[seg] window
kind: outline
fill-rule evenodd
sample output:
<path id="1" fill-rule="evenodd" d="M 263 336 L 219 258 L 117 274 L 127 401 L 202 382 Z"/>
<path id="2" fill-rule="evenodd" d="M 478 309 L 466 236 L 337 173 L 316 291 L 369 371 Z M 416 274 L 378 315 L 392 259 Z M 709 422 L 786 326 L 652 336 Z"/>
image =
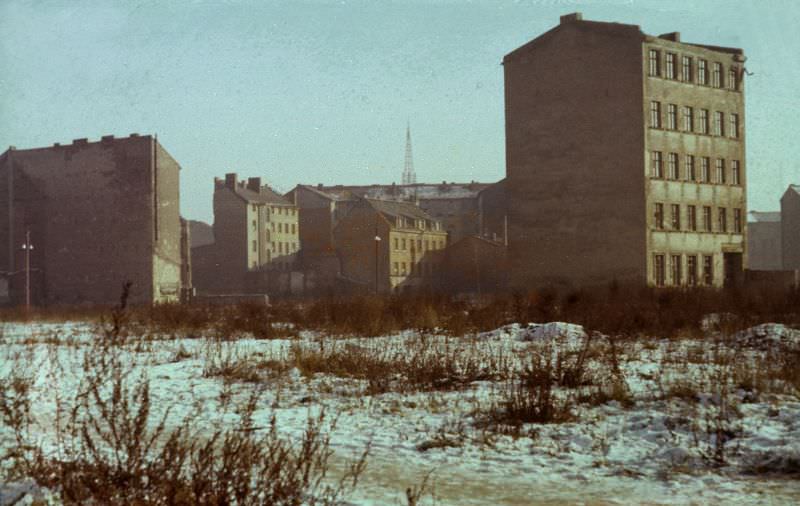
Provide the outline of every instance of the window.
<path id="1" fill-rule="evenodd" d="M 709 110 L 705 109 L 701 109 L 700 111 L 699 124 L 700 122 L 699 129 L 701 134 L 709 134 Z"/>
<path id="2" fill-rule="evenodd" d="M 724 113 L 716 110 L 714 117 L 714 135 L 719 136 L 724 136 Z"/>
<path id="3" fill-rule="evenodd" d="M 257 252 L 257 242 L 258 241 L 254 240 L 252 242 L 252 250 L 253 252 Z"/>
<path id="4" fill-rule="evenodd" d="M 690 133 L 694 131 L 694 111 L 692 107 L 688 106 L 683 106 L 683 130 Z"/>
<path id="5" fill-rule="evenodd" d="M 734 224 L 734 233 L 741 234 L 743 230 L 742 217 L 742 210 L 738 208 L 733 209 L 734 216 L 733 214 Z"/>
<path id="6" fill-rule="evenodd" d="M 736 91 L 738 88 L 738 81 L 737 70 L 735 67 L 731 67 L 728 69 L 726 85 L 728 89 Z"/>
<path id="7" fill-rule="evenodd" d="M 677 130 L 678 117 L 677 116 L 677 104 L 668 104 L 667 115 L 667 129 L 672 130 Z"/>
<path id="8" fill-rule="evenodd" d="M 682 56 L 682 80 L 685 82 L 692 82 L 692 58 L 688 56 Z"/>
<path id="9" fill-rule="evenodd" d="M 664 254 L 654 254 L 654 274 L 655 282 L 656 286 L 664 286 L 665 282 L 665 273 Z"/>
<path id="10" fill-rule="evenodd" d="M 661 106 L 660 102 L 656 101 L 651 101 L 650 106 L 650 127 L 655 128 L 661 128 Z"/>
<path id="11" fill-rule="evenodd" d="M 665 66 L 666 74 L 666 79 L 676 79 L 676 55 L 673 53 L 666 53 L 666 68 Z"/>
<path id="12" fill-rule="evenodd" d="M 726 208 L 718 208 L 718 231 L 722 233 L 727 233 L 727 212 Z"/>
<path id="13" fill-rule="evenodd" d="M 719 184 L 726 184 L 726 179 L 725 160 L 723 159 L 716 159 L 715 164 L 715 182 Z"/>
<path id="14" fill-rule="evenodd" d="M 680 215 L 680 204 L 671 204 L 671 226 L 672 230 L 681 230 Z"/>
<path id="15" fill-rule="evenodd" d="M 394 262 L 393 265 L 393 272 L 395 275 L 399 274 L 399 264 L 398 262 Z"/>
<path id="16" fill-rule="evenodd" d="M 691 286 L 695 286 L 697 283 L 697 255 L 687 255 L 687 283 Z"/>
<path id="17" fill-rule="evenodd" d="M 739 138 L 739 115 L 735 113 L 729 113 L 729 134 L 731 138 Z"/>
<path id="18" fill-rule="evenodd" d="M 680 286 L 682 283 L 681 255 L 671 255 L 670 259 L 671 281 L 674 286 Z"/>
<path id="19" fill-rule="evenodd" d="M 430 241 L 426 239 L 425 242 L 425 250 L 430 250 Z"/>
<path id="20" fill-rule="evenodd" d="M 695 157 L 692 155 L 686 155 L 685 160 L 685 176 L 687 181 L 696 181 Z"/>
<path id="21" fill-rule="evenodd" d="M 296 224 L 291 224 L 291 233 L 294 234 L 296 233 Z"/>
<path id="22" fill-rule="evenodd" d="M 278 242 L 278 251 L 281 255 L 283 252 L 283 242 Z"/>
<path id="23" fill-rule="evenodd" d="M 741 173 L 740 164 L 739 160 L 731 160 L 731 184 L 736 185 L 741 185 Z"/>
<path id="24" fill-rule="evenodd" d="M 252 230 L 255 231 L 257 230 L 257 222 L 256 220 L 252 220 Z"/>
<path id="25" fill-rule="evenodd" d="M 693 231 L 697 231 L 696 209 L 696 205 L 687 205 L 687 222 L 688 230 Z"/>
<path id="26" fill-rule="evenodd" d="M 706 183 L 711 183 L 710 174 L 710 157 L 701 157 L 700 178 L 701 182 Z"/>
<path id="27" fill-rule="evenodd" d="M 712 232 L 712 225 L 711 206 L 703 206 L 703 230 L 707 232 Z"/>
<path id="28" fill-rule="evenodd" d="M 718 62 L 713 62 L 712 81 L 712 87 L 717 88 L 721 88 L 723 83 L 722 82 L 722 64 Z"/>
<path id="29" fill-rule="evenodd" d="M 679 172 L 678 153 L 668 153 L 668 178 L 674 180 L 678 180 L 680 175 Z"/>
<path id="30" fill-rule="evenodd" d="M 703 278 L 704 284 L 709 285 L 713 285 L 713 257 L 710 255 L 703 255 Z"/>
<path id="31" fill-rule="evenodd" d="M 698 59 L 697 79 L 697 83 L 701 85 L 706 85 L 708 80 L 708 76 L 707 61 L 703 59 Z"/>
<path id="32" fill-rule="evenodd" d="M 402 239 L 401 240 L 401 248 L 402 250 L 406 250 L 406 239 L 404 238 Z"/>
<path id="33" fill-rule="evenodd" d="M 278 223 L 278 232 L 281 233 L 283 232 L 283 225 L 282 223 Z"/>
<path id="34" fill-rule="evenodd" d="M 654 208 L 654 220 L 655 228 L 660 230 L 664 228 L 664 211 L 662 203 L 655 203 Z"/>
<path id="35" fill-rule="evenodd" d="M 651 154 L 651 176 L 655 178 L 663 178 L 663 166 L 662 153 L 659 151 L 653 151 Z"/>
<path id="36" fill-rule="evenodd" d="M 395 250 L 399 250 L 399 240 L 398 238 L 394 238 L 394 248 Z"/>
<path id="37" fill-rule="evenodd" d="M 422 241 L 423 240 L 419 239 L 417 241 L 417 249 L 418 251 L 422 251 Z"/>
<path id="38" fill-rule="evenodd" d="M 649 52 L 649 76 L 660 76 L 660 52 L 656 50 L 651 49 Z"/>
<path id="39" fill-rule="evenodd" d="M 406 275 L 407 273 L 407 266 L 406 262 L 401 262 L 401 273 L 402 275 Z"/>

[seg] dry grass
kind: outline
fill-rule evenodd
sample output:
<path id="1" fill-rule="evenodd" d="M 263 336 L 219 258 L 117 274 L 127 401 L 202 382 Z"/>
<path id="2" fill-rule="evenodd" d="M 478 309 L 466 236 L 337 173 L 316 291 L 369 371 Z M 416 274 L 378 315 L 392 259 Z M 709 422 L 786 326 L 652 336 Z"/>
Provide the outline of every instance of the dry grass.
<path id="1" fill-rule="evenodd" d="M 295 443 L 280 435 L 274 415 L 266 427 L 255 427 L 253 418 L 260 396 L 260 389 L 255 389 L 240 413 L 238 424 L 225 428 L 201 433 L 191 414 L 176 424 L 167 424 L 171 409 L 167 407 L 159 417 L 154 416 L 149 381 L 144 374 L 137 374 L 135 361 L 123 352 L 128 314 L 124 294 L 121 302 L 83 356 L 80 386 L 71 400 L 56 399 L 55 452 L 28 431 L 33 419 L 31 409 L 31 377 L 24 372 L 34 363 L 30 357 L 16 356 L 11 368 L 0 380 L 0 413 L 4 425 L 11 429 L 15 441 L 3 455 L 2 480 L 33 479 L 37 484 L 55 490 L 63 504 L 210 505 L 230 504 L 245 505 L 327 505 L 340 504 L 344 496 L 355 488 L 365 465 L 369 447 L 350 464 L 339 481 L 326 481 L 331 453 L 324 412 L 309 418 L 303 436 Z"/>
<path id="2" fill-rule="evenodd" d="M 391 391 L 407 392 L 424 390 L 451 390 L 464 388 L 475 381 L 497 379 L 508 375 L 511 368 L 510 358 L 504 351 L 474 345 L 465 347 L 454 344 L 447 339 L 442 343 L 433 338 L 421 336 L 409 339 L 402 345 L 387 346 L 380 343 L 342 344 L 321 340 L 319 347 L 314 348 L 297 344 L 291 347 L 291 363 L 307 376 L 322 373 L 368 381 L 368 393 L 375 394 Z"/>

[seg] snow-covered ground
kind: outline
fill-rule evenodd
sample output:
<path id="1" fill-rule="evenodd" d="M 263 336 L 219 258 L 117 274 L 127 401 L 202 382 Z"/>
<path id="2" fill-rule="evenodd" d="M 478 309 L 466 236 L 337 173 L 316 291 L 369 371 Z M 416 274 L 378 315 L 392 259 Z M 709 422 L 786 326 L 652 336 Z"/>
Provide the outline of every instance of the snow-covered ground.
<path id="1" fill-rule="evenodd" d="M 424 497 L 430 503 L 468 505 L 501 504 L 796 504 L 800 499 L 800 393 L 795 385 L 782 385 L 780 380 L 752 380 L 759 366 L 800 349 L 800 331 L 772 324 L 730 336 L 708 335 L 703 340 L 642 338 L 613 341 L 596 333 L 588 336 L 580 326 L 554 322 L 542 325 L 510 325 L 491 332 L 461 337 L 421 336 L 408 332 L 377 338 L 329 338 L 303 331 L 297 339 L 217 341 L 211 338 L 178 338 L 167 336 L 132 340 L 121 348 L 127 364 L 150 380 L 153 424 L 169 408 L 171 425 L 191 416 L 195 427 L 211 431 L 237 422 L 239 407 L 254 388 L 264 389 L 253 417 L 255 426 L 266 429 L 273 414 L 281 434 L 300 439 L 308 418 L 323 409 L 336 426 L 330 428 L 333 476 L 370 443 L 367 468 L 349 502 L 360 505 L 405 504 L 405 488 L 416 485 L 430 472 L 433 495 Z M 72 399 L 84 375 L 82 364 L 96 333 L 88 323 L 41 324 L 0 324 L 0 379 L 16 373 L 31 378 L 35 420 L 30 437 L 55 451 L 58 404 Z M 490 374 L 457 388 L 420 390 L 388 386 L 385 393 L 373 393 L 367 380 L 330 374 L 303 374 L 294 360 L 298 349 L 310 350 L 328 349 L 388 356 L 424 349 L 445 349 L 454 356 L 475 358 Z M 574 418 L 562 424 L 525 424 L 513 430 L 484 423 L 491 407 L 500 403 L 507 384 L 503 374 L 530 363 L 530 356 L 546 353 L 570 362 L 585 356 L 587 376 L 596 384 L 555 390 L 560 399 L 572 399 Z M 227 381 L 209 371 L 225 363 L 269 364 L 257 369 L 258 381 Z M 17 482 L 0 491 L 0 504 L 14 500 L 31 487 Z M 616 384 L 616 394 L 601 402 L 589 395 Z M 15 445 L 9 427 L 0 425 L 0 445 Z M 717 437 L 725 438 L 721 462 L 714 459 Z"/>

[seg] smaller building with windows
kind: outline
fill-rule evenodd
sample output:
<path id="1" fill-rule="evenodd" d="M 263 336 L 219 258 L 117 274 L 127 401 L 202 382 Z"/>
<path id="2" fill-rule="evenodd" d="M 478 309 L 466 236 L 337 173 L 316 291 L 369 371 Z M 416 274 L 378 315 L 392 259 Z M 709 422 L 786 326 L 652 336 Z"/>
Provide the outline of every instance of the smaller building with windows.
<path id="1" fill-rule="evenodd" d="M 368 291 L 383 293 L 436 288 L 442 276 L 442 263 L 449 236 L 440 222 L 412 203 L 374 199 L 360 198 L 353 205 L 349 212 L 337 224 L 334 230 L 334 246 L 340 261 L 342 278 L 347 281 Z"/>
<path id="2" fill-rule="evenodd" d="M 198 263 L 193 264 L 193 278 L 199 295 L 261 294 L 282 294 L 296 292 L 301 285 L 300 274 L 295 267 L 300 249 L 298 211 L 294 204 L 261 182 L 261 178 L 253 177 L 240 182 L 236 173 L 227 173 L 224 180 L 216 178 L 214 184 L 214 243 L 198 247 L 191 250 Z"/>

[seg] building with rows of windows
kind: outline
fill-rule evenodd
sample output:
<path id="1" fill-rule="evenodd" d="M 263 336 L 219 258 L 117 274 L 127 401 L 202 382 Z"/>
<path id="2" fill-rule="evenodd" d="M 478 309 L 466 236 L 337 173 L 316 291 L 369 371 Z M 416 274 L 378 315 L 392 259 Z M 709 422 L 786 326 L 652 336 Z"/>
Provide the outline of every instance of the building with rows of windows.
<path id="1" fill-rule="evenodd" d="M 652 286 L 722 285 L 740 281 L 746 253 L 745 229 L 746 197 L 743 74 L 743 50 L 682 42 L 678 33 L 648 36 L 635 25 L 586 21 L 577 13 L 563 16 L 559 25 L 504 57 L 506 115 L 509 261 L 512 281 L 527 285 L 548 283 L 574 285 L 606 283 L 612 280 L 643 282 Z"/>
<path id="2" fill-rule="evenodd" d="M 200 295 L 226 295 L 254 293 L 286 293 L 292 291 L 293 286 L 302 281 L 292 279 L 300 276 L 295 267 L 299 251 L 298 209 L 294 204 L 262 183 L 260 178 L 252 177 L 245 181 L 239 181 L 236 173 L 228 173 L 224 180 L 215 178 L 214 205 L 213 243 L 191 249 L 195 261 L 192 265 L 195 287 Z"/>

